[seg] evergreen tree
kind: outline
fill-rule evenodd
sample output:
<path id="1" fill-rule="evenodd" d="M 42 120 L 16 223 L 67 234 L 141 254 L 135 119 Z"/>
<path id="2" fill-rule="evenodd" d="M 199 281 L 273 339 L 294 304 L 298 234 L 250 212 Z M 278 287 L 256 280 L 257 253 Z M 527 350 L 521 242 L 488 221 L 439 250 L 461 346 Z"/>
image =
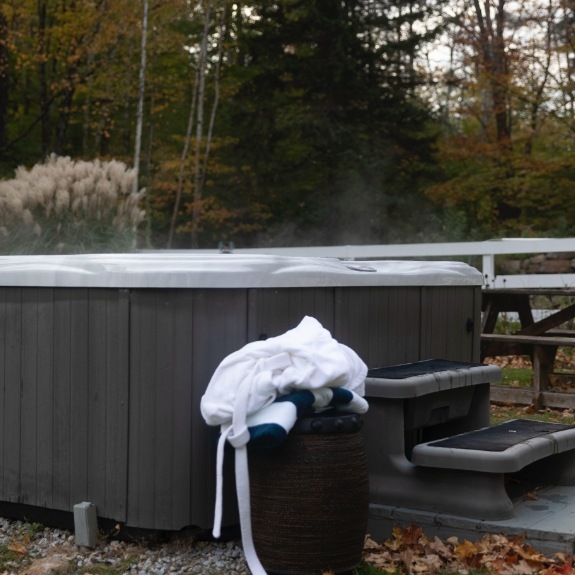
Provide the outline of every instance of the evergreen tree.
<path id="1" fill-rule="evenodd" d="M 220 202 L 235 210 L 257 208 L 257 212 L 245 216 L 264 221 L 269 230 L 266 240 L 282 243 L 389 241 L 404 237 L 410 226 L 421 228 L 421 223 L 409 222 L 408 212 L 414 213 L 409 200 L 434 167 L 431 152 L 433 139 L 428 112 L 414 95 L 419 79 L 411 58 L 423 34 L 397 32 L 424 15 L 411 9 L 411 21 L 392 6 L 358 0 L 285 0 L 251 3 L 248 11 L 238 17 L 236 57 L 230 64 L 228 81 L 237 86 L 237 93 L 222 106 L 220 127 L 235 142 L 225 149 L 227 161 L 236 165 L 237 186 L 213 190 Z M 394 224 L 401 219 L 401 229 Z"/>

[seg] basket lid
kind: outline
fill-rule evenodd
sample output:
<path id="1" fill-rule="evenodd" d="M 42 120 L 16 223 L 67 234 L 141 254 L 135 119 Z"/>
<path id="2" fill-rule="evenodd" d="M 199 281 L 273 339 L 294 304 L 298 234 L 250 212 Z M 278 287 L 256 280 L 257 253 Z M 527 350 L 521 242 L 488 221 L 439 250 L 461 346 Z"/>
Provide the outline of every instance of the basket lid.
<path id="1" fill-rule="evenodd" d="M 297 420 L 290 433 L 308 434 L 347 433 L 354 433 L 360 430 L 363 425 L 363 420 L 359 414 L 345 414 L 330 412 L 320 413 L 302 417 Z"/>

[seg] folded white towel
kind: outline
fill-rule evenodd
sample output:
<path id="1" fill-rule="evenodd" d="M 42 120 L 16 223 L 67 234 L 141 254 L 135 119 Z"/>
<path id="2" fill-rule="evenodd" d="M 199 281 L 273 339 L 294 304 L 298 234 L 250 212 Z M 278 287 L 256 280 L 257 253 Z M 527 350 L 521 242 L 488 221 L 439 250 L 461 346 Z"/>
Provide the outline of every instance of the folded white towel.
<path id="1" fill-rule="evenodd" d="M 216 503 L 213 534 L 219 538 L 222 512 L 222 472 L 225 441 L 229 441 L 236 449 L 236 481 L 242 538 L 246 559 L 253 575 L 266 575 L 254 549 L 251 530 L 251 515 L 246 445 L 250 440 L 250 428 L 267 424 L 264 434 L 271 438 L 274 430 L 288 433 L 298 412 L 292 403 L 271 405 L 279 398 L 297 391 L 310 390 L 314 392 L 314 405 L 320 410 L 332 401 L 333 394 L 330 389 L 343 387 L 353 392 L 346 399 L 346 410 L 361 413 L 367 411 L 367 403 L 363 398 L 367 366 L 353 350 L 332 338 L 330 333 L 314 318 L 306 316 L 297 327 L 279 336 L 248 344 L 224 359 L 214 373 L 200 404 L 202 415 L 208 425 L 220 425 L 222 431 L 218 445 Z"/>

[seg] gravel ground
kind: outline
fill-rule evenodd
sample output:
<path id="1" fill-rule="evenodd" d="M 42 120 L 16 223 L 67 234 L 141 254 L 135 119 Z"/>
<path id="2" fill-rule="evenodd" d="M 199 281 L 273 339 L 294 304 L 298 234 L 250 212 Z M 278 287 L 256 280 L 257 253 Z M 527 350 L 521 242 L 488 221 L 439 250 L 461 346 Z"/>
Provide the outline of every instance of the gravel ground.
<path id="1" fill-rule="evenodd" d="M 0 519 L 0 575 L 62 575 L 66 574 L 101 575 L 165 575 L 177 573 L 211 575 L 249 575 L 240 545 L 236 541 L 220 542 L 197 541 L 193 533 L 183 535 L 161 544 L 130 543 L 116 540 L 100 540 L 96 548 L 92 549 L 77 546 L 73 534 L 68 531 L 43 527 L 38 525 L 4 519 Z"/>

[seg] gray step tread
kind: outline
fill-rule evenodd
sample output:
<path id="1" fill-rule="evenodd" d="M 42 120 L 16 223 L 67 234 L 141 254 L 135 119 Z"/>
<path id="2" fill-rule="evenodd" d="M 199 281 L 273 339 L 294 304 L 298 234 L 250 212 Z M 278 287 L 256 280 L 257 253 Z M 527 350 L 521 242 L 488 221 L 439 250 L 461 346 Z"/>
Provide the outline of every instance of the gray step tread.
<path id="1" fill-rule="evenodd" d="M 379 368 L 369 370 L 365 382 L 366 389 L 365 393 L 366 397 L 375 397 L 391 399 L 404 399 L 424 396 L 431 393 L 459 388 L 500 381 L 502 376 L 501 368 L 494 365 L 459 362 L 444 360 L 423 360 L 423 361 Z M 442 366 L 440 370 L 434 367 L 434 362 L 439 362 Z"/>
<path id="2" fill-rule="evenodd" d="M 575 426 L 523 420 L 512 420 L 499 425 L 470 432 L 451 437 L 416 445 L 413 450 L 411 460 L 415 465 L 438 468 L 468 470 L 490 473 L 510 473 L 518 471 L 530 464 L 552 455 L 575 449 Z M 497 439 L 498 431 L 506 435 L 502 443 L 501 438 Z M 532 428 L 530 424 L 542 424 Z"/>

